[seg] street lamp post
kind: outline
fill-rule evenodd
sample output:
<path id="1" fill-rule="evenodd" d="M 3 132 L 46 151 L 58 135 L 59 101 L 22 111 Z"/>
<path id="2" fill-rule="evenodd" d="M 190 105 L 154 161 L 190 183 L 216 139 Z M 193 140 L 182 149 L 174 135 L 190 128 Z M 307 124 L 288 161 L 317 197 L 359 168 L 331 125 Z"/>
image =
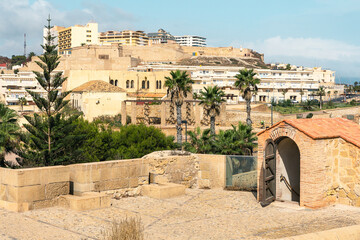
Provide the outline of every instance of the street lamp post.
<path id="1" fill-rule="evenodd" d="M 185 142 L 187 142 L 187 122 L 188 124 L 187 120 L 182 120 L 182 123 L 186 124 L 185 125 Z"/>

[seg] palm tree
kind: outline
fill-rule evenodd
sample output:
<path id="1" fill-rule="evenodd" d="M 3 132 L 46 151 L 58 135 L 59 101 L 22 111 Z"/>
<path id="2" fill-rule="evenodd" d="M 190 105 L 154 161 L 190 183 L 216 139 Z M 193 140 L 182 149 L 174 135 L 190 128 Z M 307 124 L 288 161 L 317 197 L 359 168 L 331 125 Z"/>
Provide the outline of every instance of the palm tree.
<path id="1" fill-rule="evenodd" d="M 286 99 L 286 94 L 288 91 L 288 89 L 283 89 L 281 90 L 284 97 L 284 102 Z"/>
<path id="2" fill-rule="evenodd" d="M 0 103 L 0 166 L 2 167 L 6 167 L 5 160 L 5 154 L 14 151 L 18 141 L 18 136 L 19 138 L 18 132 L 20 129 L 19 125 L 17 123 L 17 116 L 16 111 L 13 110 L 9 108 L 2 103 Z"/>
<path id="3" fill-rule="evenodd" d="M 338 91 L 334 91 L 335 97 L 336 99 L 337 97 Z"/>
<path id="4" fill-rule="evenodd" d="M 327 94 L 329 98 L 329 102 L 331 99 L 331 91 L 327 91 Z"/>
<path id="5" fill-rule="evenodd" d="M 225 96 L 224 90 L 223 92 L 219 87 L 215 86 L 213 87 L 209 86 L 208 88 L 204 87 L 204 92 L 202 89 L 197 97 L 200 101 L 200 105 L 203 105 L 206 112 L 209 117 L 210 115 L 210 124 L 211 134 L 214 135 L 215 133 L 215 117 L 219 115 L 220 111 L 221 103 L 226 101 L 222 98 Z"/>
<path id="6" fill-rule="evenodd" d="M 175 70 L 177 71 L 171 71 L 170 73 L 171 77 L 165 77 L 165 85 L 167 88 L 167 95 L 170 96 L 171 101 L 176 105 L 177 117 L 177 140 L 178 144 L 181 144 L 182 140 L 182 136 L 181 121 L 182 123 L 181 114 L 181 107 L 183 103 L 184 98 L 186 98 L 188 93 L 191 93 L 192 89 L 192 85 L 194 82 L 188 75 L 185 71 Z"/>
<path id="7" fill-rule="evenodd" d="M 317 94 L 320 98 L 320 109 L 322 109 L 323 102 L 322 97 L 325 96 L 325 91 L 323 86 L 320 86 L 317 92 Z"/>
<path id="8" fill-rule="evenodd" d="M 247 105 L 246 112 L 247 110 L 247 117 L 246 121 L 249 126 L 251 126 L 252 122 L 250 117 L 251 107 L 251 100 L 253 93 L 253 92 L 257 91 L 257 84 L 259 84 L 261 79 L 255 78 L 256 73 L 253 72 L 253 69 L 249 70 L 245 69 L 243 69 L 238 72 L 240 73 L 235 76 L 236 79 L 235 86 L 239 89 L 242 94 L 242 96 L 245 100 Z"/>
<path id="9" fill-rule="evenodd" d="M 19 97 L 19 103 L 21 106 L 21 110 L 23 113 L 23 106 L 27 104 L 27 101 L 25 97 L 21 97 L 20 99 Z"/>
<path id="10" fill-rule="evenodd" d="M 303 97 L 303 96 L 305 93 L 303 89 L 300 90 L 301 100 L 300 100 L 302 104 L 303 99 L 302 101 Z"/>
<path id="11" fill-rule="evenodd" d="M 212 149 L 214 144 L 213 141 L 214 140 L 211 135 L 211 131 L 210 129 L 206 129 L 202 131 L 201 131 L 200 127 L 198 127 L 193 131 L 189 131 L 187 132 L 189 136 L 189 142 L 184 144 L 185 146 L 185 150 L 188 151 L 195 153 L 199 153 L 208 154 L 212 153 Z"/>

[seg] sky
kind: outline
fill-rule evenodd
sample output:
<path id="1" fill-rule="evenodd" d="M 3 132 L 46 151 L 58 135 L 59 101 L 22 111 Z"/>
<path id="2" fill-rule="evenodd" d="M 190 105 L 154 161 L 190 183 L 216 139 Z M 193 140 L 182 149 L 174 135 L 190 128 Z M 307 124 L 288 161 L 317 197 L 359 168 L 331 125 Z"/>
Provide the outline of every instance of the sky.
<path id="1" fill-rule="evenodd" d="M 360 81 L 360 0 L 256 0 L 252 1 L 246 0 L 184 0 L 180 1 L 158 0 L 139 0 L 135 1 L 127 0 L 0 0 L 0 55 L 4 56 L 19 55 L 23 54 L 24 33 L 27 33 L 27 52 L 41 53 L 42 29 L 46 23 L 47 15 L 51 14 L 52 24 L 66 27 L 78 24 L 85 24 L 90 21 L 96 21 L 99 25 L 99 31 L 116 30 L 142 30 L 146 32 L 156 32 L 160 27 L 174 35 L 198 35 L 206 37 L 208 46 L 217 47 L 224 47 L 228 46 L 250 48 L 265 55 L 265 63 L 287 63 L 311 67 L 321 67 L 336 71 L 337 82 L 353 79 Z"/>

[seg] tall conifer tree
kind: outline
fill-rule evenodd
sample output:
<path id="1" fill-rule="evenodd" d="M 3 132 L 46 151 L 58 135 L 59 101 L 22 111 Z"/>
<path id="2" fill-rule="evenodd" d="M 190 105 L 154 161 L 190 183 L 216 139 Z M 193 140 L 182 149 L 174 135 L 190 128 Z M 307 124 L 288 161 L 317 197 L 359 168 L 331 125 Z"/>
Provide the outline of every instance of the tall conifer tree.
<path id="1" fill-rule="evenodd" d="M 36 61 L 37 65 L 42 69 L 42 73 L 34 71 L 37 80 L 46 92 L 44 95 L 34 91 L 26 90 L 31 96 L 36 105 L 40 109 L 41 114 L 35 113 L 33 117 L 29 116 L 24 116 L 29 124 L 23 124 L 30 134 L 23 138 L 24 144 L 24 150 L 21 154 L 25 162 L 35 165 L 55 165 L 71 163 L 71 161 L 73 151 L 69 149 L 80 142 L 81 136 L 75 136 L 71 134 L 76 127 L 73 123 L 78 115 L 67 117 L 63 116 L 60 111 L 69 101 L 64 99 L 71 91 L 59 91 L 66 78 L 62 76 L 62 71 L 53 73 L 59 64 L 59 57 L 56 50 L 57 45 L 52 44 L 55 37 L 51 36 L 51 20 L 49 15 L 47 28 L 46 45 L 41 45 L 44 50 L 44 54 L 38 57 L 42 61 Z"/>

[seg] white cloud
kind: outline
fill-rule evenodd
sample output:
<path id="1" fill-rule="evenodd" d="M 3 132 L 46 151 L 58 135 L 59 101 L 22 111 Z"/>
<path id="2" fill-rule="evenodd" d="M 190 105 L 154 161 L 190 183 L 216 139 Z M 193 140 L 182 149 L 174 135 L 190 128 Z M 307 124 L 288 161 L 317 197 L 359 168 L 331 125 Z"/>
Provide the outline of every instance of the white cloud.
<path id="1" fill-rule="evenodd" d="M 275 56 L 298 57 L 320 59 L 336 61 L 351 61 L 360 62 L 360 46 L 348 44 L 340 41 L 328 39 L 312 38 L 284 38 L 277 36 L 266 40 L 248 44 L 247 47 L 253 48 L 257 51 L 261 52 L 269 56 Z"/>

